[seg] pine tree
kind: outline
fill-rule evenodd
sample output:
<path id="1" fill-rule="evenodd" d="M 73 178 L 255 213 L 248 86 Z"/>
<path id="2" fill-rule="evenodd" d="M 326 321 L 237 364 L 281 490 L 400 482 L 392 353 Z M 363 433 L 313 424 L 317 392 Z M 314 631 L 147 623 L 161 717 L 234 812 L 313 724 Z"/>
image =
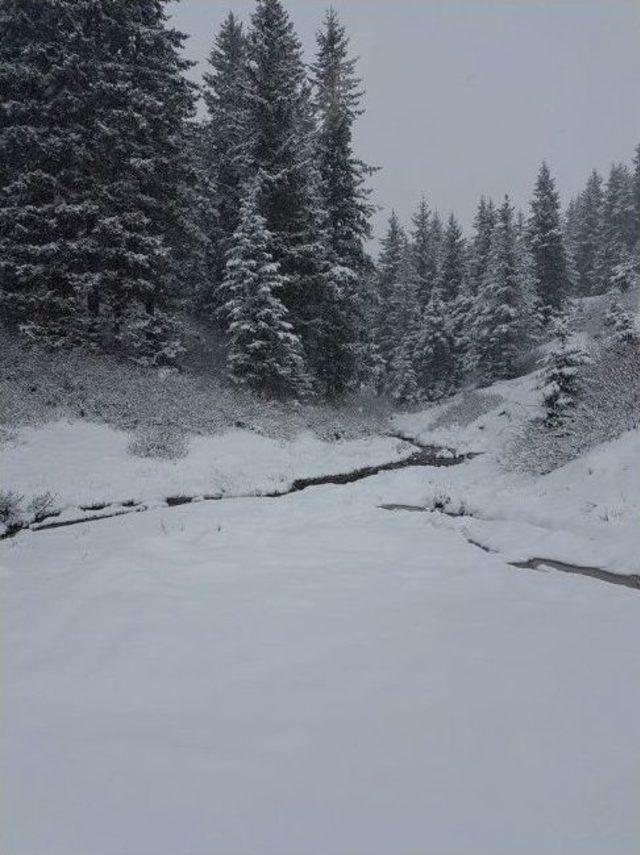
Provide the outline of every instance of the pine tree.
<path id="1" fill-rule="evenodd" d="M 244 184 L 248 177 L 246 149 L 248 131 L 245 100 L 247 84 L 246 75 L 246 40 L 242 24 L 231 11 L 220 27 L 208 58 L 210 70 L 203 75 L 203 96 L 208 112 L 208 119 L 203 130 L 202 160 L 207 186 L 215 189 L 215 199 L 208 193 L 210 209 L 215 206 L 215 217 L 208 216 L 209 238 L 216 250 L 214 264 L 205 303 L 214 316 L 226 300 L 225 295 L 217 293 L 223 278 L 226 253 L 239 222 L 240 208 Z"/>
<path id="2" fill-rule="evenodd" d="M 349 57 L 349 40 L 335 10 L 330 8 L 326 13 L 321 29 L 317 33 L 317 50 L 315 62 L 311 67 L 314 101 L 318 122 L 317 148 L 322 197 L 330 246 L 336 262 L 359 272 L 364 262 L 364 241 L 371 236 L 370 218 L 374 208 L 368 201 L 370 191 L 366 186 L 366 180 L 373 170 L 356 157 L 353 150 L 353 128 L 355 121 L 364 112 L 360 106 L 362 97 L 361 82 L 355 73 L 356 59 Z"/>
<path id="3" fill-rule="evenodd" d="M 465 275 L 465 243 L 462 231 L 454 215 L 451 214 L 447 223 L 442 242 L 441 259 L 438 275 L 438 281 L 442 296 L 446 301 L 451 302 L 455 301 L 462 287 Z"/>
<path id="4" fill-rule="evenodd" d="M 386 366 L 391 366 L 392 356 L 397 342 L 395 336 L 396 331 L 390 320 L 389 311 L 394 291 L 401 278 L 406 262 L 407 240 L 396 213 L 392 211 L 389 221 L 387 233 L 381 242 L 381 251 L 378 265 L 377 288 L 377 301 L 378 315 L 376 319 L 377 337 L 380 356 Z"/>
<path id="5" fill-rule="evenodd" d="M 586 296 L 597 293 L 598 287 L 597 272 L 598 256 L 603 236 L 602 232 L 603 202 L 602 179 L 594 169 L 590 176 L 585 189 L 579 199 L 576 222 L 574 254 L 577 277 L 577 293 Z"/>
<path id="6" fill-rule="evenodd" d="M 545 425 L 555 430 L 561 429 L 569 421 L 576 398 L 581 388 L 580 369 L 589 360 L 581 348 L 571 343 L 567 320 L 565 316 L 558 316 L 554 322 L 553 332 L 557 340 L 557 344 L 548 356 L 544 378 L 543 399 L 546 412 L 545 417 Z"/>
<path id="7" fill-rule="evenodd" d="M 389 339 L 388 375 L 386 381 L 386 391 L 395 400 L 410 404 L 416 400 L 417 392 L 417 383 L 412 363 L 414 357 L 416 334 L 420 312 L 412 266 L 412 260 L 409 245 L 405 243 L 401 261 L 395 281 L 392 285 L 387 306 L 386 321 Z"/>
<path id="8" fill-rule="evenodd" d="M 436 280 L 438 269 L 438 262 L 439 244 L 434 246 L 433 221 L 426 201 L 423 197 L 417 210 L 412 219 L 413 228 L 411 234 L 412 239 L 411 248 L 414 275 L 418 302 L 423 312 L 428 303 L 432 289 Z"/>
<path id="9" fill-rule="evenodd" d="M 184 154 L 188 119 L 193 113 L 193 87 L 182 74 L 189 65 L 179 54 L 184 36 L 166 26 L 163 1 L 143 0 L 127 4 L 119 0 L 7 0 L 0 11 L 0 63 L 7 72 L 0 78 L 0 162 L 0 268 L 3 314 L 49 344 L 104 341 L 106 319 L 117 337 L 122 334 L 128 310 L 141 306 L 151 316 L 171 296 L 177 272 L 193 236 L 188 215 L 193 169 Z"/>
<path id="10" fill-rule="evenodd" d="M 394 353 L 388 385 L 389 394 L 397 404 L 413 406 L 420 401 L 420 392 L 414 363 L 416 338 L 413 332 L 406 335 Z"/>
<path id="11" fill-rule="evenodd" d="M 474 222 L 475 232 L 470 250 L 470 259 L 469 282 L 471 291 L 474 295 L 478 293 L 482 285 L 489 260 L 493 230 L 496 224 L 497 216 L 493 201 L 482 196 L 480 200 Z"/>
<path id="12" fill-rule="evenodd" d="M 539 171 L 531 207 L 531 214 L 529 222 L 529 240 L 535 268 L 536 286 L 545 323 L 560 310 L 569 290 L 569 283 L 565 250 L 561 226 L 559 198 L 547 164 L 543 163 Z"/>
<path id="13" fill-rule="evenodd" d="M 435 401 L 449 394 L 453 387 L 455 364 L 446 306 L 441 294 L 440 287 L 436 285 L 432 291 L 430 299 L 422 317 L 416 339 L 414 354 L 417 381 L 421 396 L 428 401 Z"/>
<path id="14" fill-rule="evenodd" d="M 241 208 L 240 222 L 233 237 L 226 267 L 225 290 L 231 296 L 226 309 L 230 320 L 228 364 L 231 377 L 237 383 L 269 396 L 279 398 L 296 397 L 309 393 L 309 384 L 304 366 L 302 346 L 288 319 L 288 313 L 279 296 L 284 289 L 284 279 L 268 250 L 269 238 L 264 217 L 259 212 L 259 189 L 256 181 L 249 189 Z"/>
<path id="15" fill-rule="evenodd" d="M 322 347 L 324 354 L 322 371 L 333 395 L 340 394 L 352 383 L 361 363 L 366 359 L 364 288 L 363 278 L 366 270 L 365 240 L 371 236 L 370 219 L 373 209 L 368 200 L 370 192 L 366 186 L 366 179 L 373 171 L 355 156 L 353 149 L 353 125 L 362 112 L 360 105 L 362 96 L 361 83 L 355 72 L 356 60 L 349 57 L 349 39 L 334 10 L 330 8 L 317 35 L 317 54 L 312 69 L 313 101 L 318 123 L 315 136 L 316 150 L 313 156 L 318 174 L 319 200 L 316 204 L 322 221 L 330 268 L 328 273 L 329 283 L 323 290 L 326 296 L 324 310 L 326 331 Z"/>
<path id="16" fill-rule="evenodd" d="M 133 307 L 134 317 L 141 306 L 149 316 L 169 306 L 180 295 L 185 264 L 195 251 L 200 252 L 201 239 L 194 216 L 196 172 L 190 154 L 192 150 L 189 123 L 195 112 L 194 95 L 196 87 L 184 77 L 192 63 L 181 57 L 185 36 L 167 25 L 166 0 L 136 0 L 130 4 L 118 0 L 101 0 L 102 6 L 112 13 L 110 29 L 95 23 L 94 2 L 90 2 L 88 24 L 98 45 L 107 51 L 95 95 L 97 101 L 105 105 L 106 114 L 103 122 L 99 116 L 93 131 L 104 151 L 99 178 L 101 218 L 96 227 L 100 273 L 103 277 L 115 331 L 126 330 L 126 312 Z"/>
<path id="17" fill-rule="evenodd" d="M 31 333 L 54 343 L 82 338 L 82 283 L 77 279 L 88 262 L 82 240 L 96 216 L 91 179 L 84 175 L 84 147 L 90 145 L 89 134 L 81 118 L 85 105 L 87 81 L 95 80 L 92 73 L 93 45 L 81 32 L 84 9 L 79 4 L 39 0 L 20 2 L 14 0 L 0 6 L 0 277 L 2 315 L 12 324 L 29 325 Z"/>
<path id="18" fill-rule="evenodd" d="M 605 325 L 607 329 L 610 340 L 615 344 L 626 344 L 638 341 L 638 335 L 633 318 L 624 308 L 622 303 L 620 290 L 614 289 L 611 293 L 607 314 L 605 318 Z"/>
<path id="19" fill-rule="evenodd" d="M 476 334 L 475 338 L 481 375 L 486 383 L 499 379 L 508 379 L 516 376 L 516 363 L 524 348 L 525 337 L 525 306 L 524 283 L 518 251 L 513 207 L 507 196 L 499 210 L 497 223 L 494 229 L 489 259 L 479 295 L 479 317 L 475 328 Z"/>
<path id="20" fill-rule="evenodd" d="M 259 176 L 263 190 L 261 203 L 271 241 L 270 250 L 286 279 L 282 298 L 290 313 L 292 322 L 298 328 L 303 325 L 310 298 L 316 299 L 310 292 L 316 271 L 313 261 L 321 254 L 315 229 L 314 214 L 309 208 L 310 188 L 309 168 L 312 164 L 313 141 L 309 139 L 309 114 L 305 102 L 305 72 L 300 43 L 289 16 L 279 0 L 258 0 L 252 18 L 248 39 L 247 88 L 246 92 L 247 132 L 246 154 L 251 174 Z"/>
<path id="21" fill-rule="evenodd" d="M 440 264 L 438 273 L 437 288 L 441 297 L 445 302 L 448 328 L 453 362 L 451 382 L 458 386 L 466 372 L 469 347 L 468 326 L 472 300 L 466 279 L 467 275 L 467 253 L 466 244 L 460 227 L 454 215 L 451 214 L 442 238 Z"/>
<path id="22" fill-rule="evenodd" d="M 598 273 L 601 292 L 609 289 L 614 284 L 614 276 L 617 266 L 627 261 L 634 251 L 635 229 L 635 218 L 632 175 L 624 164 L 614 164 L 611 169 L 606 188 L 603 210 L 603 221 L 601 245 L 598 261 Z M 625 286 L 619 280 L 618 284 Z"/>

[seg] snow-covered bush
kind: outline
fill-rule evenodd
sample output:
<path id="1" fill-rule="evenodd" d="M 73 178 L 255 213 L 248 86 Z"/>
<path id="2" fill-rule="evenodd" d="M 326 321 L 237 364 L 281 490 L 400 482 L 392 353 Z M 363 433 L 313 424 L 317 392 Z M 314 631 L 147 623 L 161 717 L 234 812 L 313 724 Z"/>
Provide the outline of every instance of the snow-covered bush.
<path id="1" fill-rule="evenodd" d="M 9 535 L 35 522 L 40 522 L 53 512 L 55 500 L 55 496 L 49 492 L 33 497 L 25 507 L 23 496 L 13 491 L 0 491 L 0 537 Z"/>
<path id="2" fill-rule="evenodd" d="M 545 421 L 547 427 L 557 430 L 563 428 L 575 403 L 576 397 L 581 387 L 580 371 L 589 359 L 583 350 L 571 341 L 566 319 L 562 317 L 556 321 L 554 331 L 558 342 L 548 355 L 543 388 L 543 398 L 546 412 Z"/>
<path id="3" fill-rule="evenodd" d="M 613 344 L 627 344 L 638 340 L 639 336 L 635 326 L 633 317 L 622 305 L 621 295 L 619 290 L 615 289 L 610 294 L 608 310 L 605 319 L 605 328 Z"/>
<path id="4" fill-rule="evenodd" d="M 128 446 L 129 453 L 135 456 L 145 458 L 156 458 L 168 460 L 176 460 L 185 456 L 188 451 L 188 441 L 185 435 L 177 429 L 165 426 L 157 426 L 139 431 L 131 440 Z"/>

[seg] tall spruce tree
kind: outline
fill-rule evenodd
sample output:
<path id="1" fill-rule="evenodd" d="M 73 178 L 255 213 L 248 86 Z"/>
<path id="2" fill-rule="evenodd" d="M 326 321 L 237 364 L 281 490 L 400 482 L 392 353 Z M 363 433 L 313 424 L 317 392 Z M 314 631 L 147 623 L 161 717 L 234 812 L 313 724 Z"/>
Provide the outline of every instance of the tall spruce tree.
<path id="1" fill-rule="evenodd" d="M 409 244 L 405 241 L 400 265 L 390 291 L 386 312 L 386 321 L 389 347 L 388 370 L 386 381 L 386 390 L 391 397 L 405 403 L 412 403 L 417 397 L 417 386 L 413 364 L 417 328 L 419 324 L 420 312 Z"/>
<path id="2" fill-rule="evenodd" d="M 224 294 L 216 294 L 222 282 L 226 254 L 239 220 L 243 186 L 248 177 L 248 169 L 246 148 L 248 131 L 245 104 L 247 83 L 246 76 L 246 39 L 242 24 L 231 11 L 219 29 L 208 57 L 209 70 L 203 76 L 203 98 L 209 114 L 203 130 L 202 158 L 207 182 L 215 191 L 215 197 L 209 196 L 211 208 L 215 206 L 215 217 L 208 215 L 209 238 L 216 250 L 215 263 L 204 302 L 214 314 L 226 302 Z"/>
<path id="3" fill-rule="evenodd" d="M 252 174 L 259 176 L 263 190 L 261 203 L 271 241 L 270 249 L 286 280 L 283 299 L 296 325 L 301 322 L 309 296 L 310 259 L 316 251 L 317 235 L 310 233 L 313 225 L 309 204 L 309 127 L 305 105 L 305 71 L 300 43 L 288 14 L 279 0 L 258 0 L 251 21 L 247 47 L 247 75 L 246 106 L 247 116 L 246 155 Z"/>
<path id="4" fill-rule="evenodd" d="M 620 274 L 620 266 L 628 268 L 635 242 L 635 221 L 633 177 L 625 164 L 613 164 L 608 179 L 604 199 L 602 221 L 602 238 L 600 244 L 600 253 L 598 261 L 598 273 L 601 291 L 605 291 L 614 286 L 626 287 L 625 282 L 627 277 Z"/>
<path id="5" fill-rule="evenodd" d="M 421 318 L 420 325 L 416 338 L 414 354 L 416 378 L 421 397 L 428 401 L 436 401 L 451 393 L 454 381 L 455 363 L 447 306 L 442 297 L 440 286 L 436 284 L 431 293 L 430 299 Z"/>
<path id="6" fill-rule="evenodd" d="M 431 214 L 424 196 L 412 218 L 411 245 L 412 263 L 416 289 L 417 300 L 422 310 L 426 307 L 434 284 L 437 272 L 437 258 L 432 245 L 431 224 Z"/>
<path id="7" fill-rule="evenodd" d="M 396 331 L 390 320 L 389 309 L 396 289 L 406 268 L 407 239 L 396 213 L 392 211 L 389 219 L 387 232 L 381 243 L 381 251 L 378 263 L 377 288 L 377 303 L 378 315 L 376 319 L 377 335 L 379 354 L 385 365 L 390 367 L 394 350 L 397 343 L 395 336 Z"/>
<path id="8" fill-rule="evenodd" d="M 107 315 L 112 331 L 121 337 L 128 309 L 141 305 L 150 319 L 176 286 L 176 272 L 193 236 L 188 215 L 193 171 L 184 155 L 188 118 L 193 114 L 193 87 L 182 74 L 189 65 L 179 54 L 184 36 L 168 27 L 161 0 L 73 0 L 7 0 L 0 9 L 0 153 L 0 270 L 3 314 L 51 344 L 104 340 L 101 316 Z M 149 321 L 149 331 L 137 320 L 134 334 L 156 336 L 158 321 Z"/>
<path id="9" fill-rule="evenodd" d="M 516 361 L 523 351 L 526 337 L 526 301 L 522 268 L 518 254 L 518 247 L 514 219 L 514 209 L 506 196 L 498 212 L 498 219 L 493 232 L 490 253 L 479 296 L 478 307 L 478 318 L 475 328 L 475 345 L 477 349 L 480 373 L 484 382 L 513 378 L 516 373 Z"/>
<path id="10" fill-rule="evenodd" d="M 455 301 L 460 292 L 465 278 L 466 256 L 465 242 L 461 228 L 455 216 L 451 214 L 447 222 L 442 241 L 441 260 L 438 275 L 439 285 L 443 299 L 449 302 Z"/>
<path id="11" fill-rule="evenodd" d="M 371 191 L 366 187 L 366 180 L 373 170 L 353 153 L 353 125 L 361 114 L 362 82 L 355 72 L 356 59 L 349 56 L 349 38 L 334 9 L 330 8 L 326 13 L 322 26 L 317 33 L 317 49 L 315 61 L 311 68 L 314 102 L 318 123 L 317 148 L 322 197 L 330 248 L 337 262 L 358 271 L 362 268 L 364 260 L 364 241 L 371 236 L 370 218 L 374 210 L 368 199 Z"/>
<path id="12" fill-rule="evenodd" d="M 586 296 L 597 293 L 598 287 L 598 258 L 603 236 L 603 201 L 602 180 L 597 171 L 593 170 L 589 178 L 585 189 L 579 198 L 577 206 L 574 251 L 577 279 L 577 293 Z"/>
<path id="13" fill-rule="evenodd" d="M 437 284 L 440 297 L 444 300 L 449 338 L 452 357 L 452 369 L 451 382 L 456 385 L 460 384 L 467 369 L 467 359 L 470 343 L 468 335 L 469 314 L 471 310 L 472 300 L 467 281 L 467 246 L 460 226 L 453 213 L 451 213 L 442 237 Z"/>
<path id="14" fill-rule="evenodd" d="M 336 12 L 330 8 L 317 35 L 317 52 L 312 69 L 313 104 L 317 119 L 316 147 L 313 157 L 316 164 L 322 222 L 330 267 L 328 274 L 329 284 L 324 286 L 326 326 L 323 344 L 323 372 L 334 395 L 344 391 L 361 371 L 360 364 L 366 362 L 367 339 L 364 277 L 367 267 L 364 243 L 371 235 L 370 219 L 373 209 L 368 200 L 370 192 L 366 185 L 367 176 L 373 171 L 357 158 L 353 149 L 353 125 L 363 111 L 360 106 L 362 96 L 361 83 L 355 72 L 356 60 L 349 57 L 349 40 Z"/>
<path id="15" fill-rule="evenodd" d="M 226 312 L 229 319 L 229 336 L 228 367 L 233 381 L 269 396 L 279 398 L 298 397 L 309 392 L 309 383 L 304 364 L 302 346 L 288 319 L 288 312 L 280 298 L 284 285 L 284 279 L 268 250 L 269 238 L 264 217 L 259 212 L 259 184 L 256 180 L 249 188 L 241 207 L 240 222 L 233 236 L 228 255 L 225 278 L 225 291 L 229 296 Z"/>
<path id="16" fill-rule="evenodd" d="M 560 217 L 560 204 L 554 181 L 547 164 L 543 162 L 538 175 L 531 205 L 531 215 L 529 221 L 529 240 L 535 268 L 536 286 L 540 301 L 542 316 L 545 323 L 560 310 L 569 291 L 569 281 L 563 235 Z"/>
<path id="17" fill-rule="evenodd" d="M 493 201 L 482 196 L 479 202 L 474 222 L 475 231 L 470 249 L 470 259 L 469 280 L 471 292 L 476 295 L 482 286 L 490 255 L 493 230 L 496 224 L 497 216 Z"/>

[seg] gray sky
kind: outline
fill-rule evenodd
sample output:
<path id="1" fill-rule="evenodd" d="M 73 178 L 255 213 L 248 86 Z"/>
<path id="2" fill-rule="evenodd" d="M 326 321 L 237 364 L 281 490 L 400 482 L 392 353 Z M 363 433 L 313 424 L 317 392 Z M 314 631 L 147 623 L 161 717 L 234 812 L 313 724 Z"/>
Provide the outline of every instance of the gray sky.
<path id="1" fill-rule="evenodd" d="M 360 0 L 332 0 L 348 30 L 366 88 L 366 114 L 360 119 L 356 135 L 358 153 L 367 161 L 383 168 L 372 180 L 375 202 L 383 208 L 374 221 L 378 238 L 393 206 L 406 224 L 423 191 L 430 205 L 446 216 L 452 209 L 468 229 L 480 194 L 501 198 L 507 191 L 516 203 L 526 209 L 539 163 L 547 158 L 564 201 L 580 190 L 593 166 L 606 173 L 612 160 L 631 161 L 635 145 L 640 141 L 640 0 Z M 183 0 L 172 10 L 174 24 L 189 35 L 188 56 L 201 64 L 192 73 L 198 80 L 215 31 L 230 8 L 247 21 L 254 4 L 251 0 Z M 314 33 L 328 3 L 317 0 L 285 0 L 309 59 L 314 49 Z"/>

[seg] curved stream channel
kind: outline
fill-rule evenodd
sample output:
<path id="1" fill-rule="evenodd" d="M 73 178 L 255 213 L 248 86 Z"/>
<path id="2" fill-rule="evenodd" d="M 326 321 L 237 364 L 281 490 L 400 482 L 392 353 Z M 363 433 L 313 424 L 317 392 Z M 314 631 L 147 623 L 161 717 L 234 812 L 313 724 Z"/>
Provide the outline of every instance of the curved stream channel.
<path id="1" fill-rule="evenodd" d="M 461 464 L 477 456 L 477 453 L 458 454 L 452 449 L 422 444 L 416 439 L 400 434 L 390 434 L 396 438 L 414 446 L 418 449 L 406 457 L 385 463 L 367 466 L 341 473 L 295 479 L 288 488 L 278 491 L 229 495 L 222 494 L 188 495 L 167 496 L 163 503 L 147 504 L 131 500 L 119 502 L 99 503 L 78 507 L 84 515 L 68 519 L 58 519 L 62 512 L 57 511 L 44 515 L 37 520 L 26 524 L 13 526 L 0 539 L 10 537 L 25 529 L 36 532 L 83 524 L 133 513 L 138 513 L 161 507 L 173 507 L 205 501 L 219 501 L 248 498 L 279 498 L 317 486 L 330 484 L 343 485 L 356 482 L 385 471 L 392 471 L 410 467 L 447 467 Z M 548 558 L 536 557 L 522 562 L 508 562 L 510 566 L 522 569 L 540 570 L 550 567 L 559 571 L 582 575 L 634 589 L 640 590 L 640 575 L 618 573 L 597 568 L 574 565 Z M 400 504 L 380 505 L 384 511 L 434 512 L 428 507 Z M 487 552 L 492 551 L 482 544 L 467 538 L 469 543 Z"/>

